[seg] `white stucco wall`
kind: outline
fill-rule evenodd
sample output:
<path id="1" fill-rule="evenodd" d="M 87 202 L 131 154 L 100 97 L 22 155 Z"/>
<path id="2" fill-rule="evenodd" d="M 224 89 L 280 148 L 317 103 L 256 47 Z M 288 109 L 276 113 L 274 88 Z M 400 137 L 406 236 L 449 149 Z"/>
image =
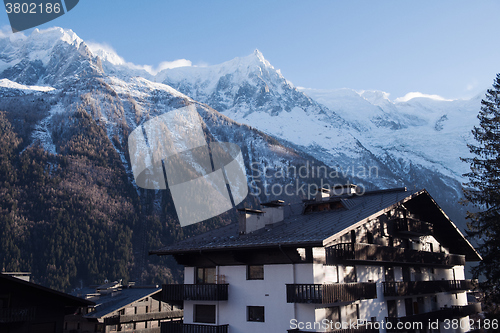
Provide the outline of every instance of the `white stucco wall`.
<path id="1" fill-rule="evenodd" d="M 217 308 L 217 325 L 229 324 L 231 333 L 262 332 L 286 332 L 290 328 L 290 320 L 296 318 L 297 322 L 308 323 L 321 322 L 325 317 L 325 306 L 340 306 L 341 320 L 345 320 L 349 304 L 359 304 L 359 319 L 370 320 L 373 316 L 377 322 L 382 322 L 388 316 L 387 301 L 383 294 L 383 287 L 382 282 L 385 278 L 384 266 L 368 265 L 356 265 L 357 282 L 376 282 L 378 299 L 362 300 L 352 303 L 344 303 L 324 305 L 312 304 L 295 304 L 286 302 L 286 284 L 306 284 L 343 283 L 346 269 L 344 265 L 328 266 L 318 263 L 264 265 L 264 280 L 246 280 L 246 266 L 222 266 L 218 268 L 218 275 L 225 275 L 225 282 L 229 284 L 229 300 L 220 302 L 186 301 L 184 305 L 184 317 L 185 323 L 193 323 L 194 316 L 193 312 L 194 304 L 215 304 Z M 465 279 L 464 266 L 456 266 L 452 269 L 434 268 L 434 275 L 429 268 L 421 268 L 419 275 L 412 269 L 412 280 L 453 280 L 453 271 L 457 280 Z M 436 294 L 438 308 L 449 307 L 456 305 L 467 305 L 467 299 L 465 291 L 457 294 L 447 293 L 440 293 Z M 413 301 L 417 301 L 417 297 L 424 297 L 424 311 L 431 311 L 433 306 L 431 295 L 412 295 L 414 296 L 389 298 L 396 301 L 398 316 L 406 316 L 405 298 L 411 297 Z M 265 306 L 265 322 L 247 322 L 247 306 Z M 184 281 L 188 284 L 195 283 L 195 268 L 186 266 Z M 394 266 L 395 281 L 403 281 L 402 266 Z M 442 332 L 451 332 L 445 329 L 441 325 Z M 456 332 L 464 332 L 467 330 L 459 330 Z"/>
<path id="2" fill-rule="evenodd" d="M 219 309 L 218 324 L 230 324 L 230 333 L 262 332 L 286 332 L 290 327 L 289 320 L 296 317 L 294 304 L 286 302 L 286 289 L 285 284 L 290 283 L 312 283 L 310 282 L 294 282 L 294 277 L 293 265 L 264 265 L 264 280 L 246 280 L 246 266 L 230 266 L 220 267 L 220 274 L 226 275 L 226 281 L 229 285 L 229 298 L 227 302 L 223 301 L 219 303 Z M 247 306 L 265 306 L 265 322 L 247 322 Z M 312 267 L 304 267 L 306 271 L 309 271 L 309 281 L 312 281 Z M 308 316 L 304 312 L 302 316 Z"/>

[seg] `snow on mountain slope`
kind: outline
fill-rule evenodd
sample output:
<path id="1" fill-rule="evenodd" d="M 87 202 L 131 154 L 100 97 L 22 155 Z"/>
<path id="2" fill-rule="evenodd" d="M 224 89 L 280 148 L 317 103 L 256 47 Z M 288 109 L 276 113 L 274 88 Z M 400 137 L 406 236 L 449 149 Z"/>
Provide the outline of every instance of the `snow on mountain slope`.
<path id="1" fill-rule="evenodd" d="M 36 29 L 28 36 L 21 34 L 20 35 L 10 34 L 0 39 L 0 60 L 5 63 L 8 63 L 14 60 L 26 58 L 31 61 L 39 60 L 45 65 L 49 63 L 54 49 L 60 42 L 76 46 L 77 48 L 83 41 L 71 30 L 67 30 L 60 28 L 51 28 L 46 30 L 40 31 Z"/>
<path id="2" fill-rule="evenodd" d="M 300 91 L 266 60 L 261 52 L 257 50 L 248 56 L 231 60 L 222 64 L 205 67 L 184 67 L 165 70 L 157 74 L 157 79 L 162 81 L 194 99 L 207 104 L 234 120 L 249 125 L 288 142 L 332 167 L 344 170 L 368 164 L 381 169 L 386 169 L 359 141 L 355 136 L 355 127 L 341 117 L 334 111 L 318 103 Z M 381 184 L 379 179 L 365 180 L 371 185 L 388 187 L 385 179 Z M 354 176 L 351 181 L 361 180 Z M 395 184 L 391 179 L 390 184 Z"/>
<path id="3" fill-rule="evenodd" d="M 154 77 L 132 76 L 137 67 L 122 62 L 117 54 L 99 54 L 73 35 L 71 31 L 60 29 L 48 29 L 12 42 L 11 37 L 0 40 L 6 47 L 2 58 L 17 63 L 0 72 L 2 85 L 25 88 L 33 82 L 47 85 L 52 83 L 52 91 L 39 97 L 23 95 L 25 90 L 14 89 L 9 99 L 0 99 L 0 110 L 5 109 L 13 114 L 32 113 L 31 122 L 24 127 L 27 145 L 38 141 L 49 153 L 59 154 L 65 138 L 69 136 L 65 128 L 73 122 L 72 117 L 75 111 L 85 111 L 103 128 L 119 156 L 132 182 L 131 168 L 127 156 L 127 136 L 136 127 L 159 115 L 195 103 L 206 130 L 207 139 L 235 143 L 241 147 L 249 175 L 249 182 L 253 182 L 253 191 L 262 191 L 264 200 L 273 198 L 273 193 L 267 194 L 265 189 L 276 183 L 288 183 L 295 181 L 289 177 L 269 181 L 264 175 L 265 170 L 287 169 L 290 165 L 298 168 L 304 164 L 313 162 L 318 166 L 322 163 L 303 152 L 297 151 L 295 146 L 286 142 L 282 143 L 250 126 L 241 124 L 163 83 L 153 82 Z M 250 59 L 234 61 L 227 69 L 226 74 L 246 61 L 246 71 L 242 72 L 238 80 L 243 80 L 255 70 L 255 66 L 270 67 L 260 54 L 255 54 Z M 317 113 L 328 112 L 291 86 L 292 93 L 306 102 Z M 256 163 L 260 169 L 256 176 L 251 174 L 250 163 Z M 32 45 L 45 45 L 45 52 L 39 52 Z M 161 212 L 161 200 L 157 198 L 154 204 Z M 299 184 L 312 182 L 318 179 L 304 179 Z M 242 91 L 239 101 L 247 97 Z M 160 67 L 176 65 L 164 63 Z M 6 96 L 0 88 L 0 96 Z M 247 100 L 253 103 L 251 96 Z M 28 50 L 33 50 L 34 56 Z"/>
<path id="4" fill-rule="evenodd" d="M 470 131 L 477 122 L 476 115 L 479 110 L 481 96 L 468 100 L 449 101 L 432 95 L 410 94 L 397 102 L 391 101 L 387 93 L 376 91 L 357 92 L 350 89 L 328 90 L 297 89 L 257 51 L 248 57 L 234 59 L 225 63 L 204 68 L 178 68 L 159 73 L 157 77 L 188 96 L 207 104 L 238 122 L 250 125 L 292 145 L 322 161 L 329 166 L 335 168 L 353 182 L 371 187 L 386 188 L 401 186 L 412 188 L 425 188 L 448 209 L 452 210 L 455 218 L 463 228 L 464 208 L 458 205 L 462 192 L 463 173 L 468 172 L 468 165 L 460 161 L 460 157 L 469 157 L 467 143 L 472 142 Z"/>
<path id="5" fill-rule="evenodd" d="M 235 121 L 263 131 L 343 172 L 361 168 L 377 168 L 379 174 L 366 180 L 363 175 L 350 173 L 351 180 L 357 182 L 363 180 L 377 187 L 389 187 L 399 185 L 425 186 L 426 182 L 435 183 L 436 179 L 444 183 L 457 182 L 453 186 L 457 191 L 467 166 L 458 159 L 469 155 L 465 144 L 470 141 L 470 130 L 477 122 L 475 117 L 479 108 L 480 97 L 466 101 L 448 101 L 422 97 L 396 102 L 391 101 L 386 93 L 377 91 L 356 92 L 349 89 L 331 91 L 307 89 L 299 90 L 268 62 L 258 50 L 248 56 L 234 59 L 219 65 L 203 67 L 188 66 L 165 69 L 156 74 L 145 67 L 127 63 L 113 51 L 94 46 L 90 47 L 69 30 L 56 28 L 43 31 L 36 31 L 28 37 L 0 37 L 1 77 L 23 85 L 51 86 L 57 89 L 78 87 L 86 92 L 93 85 L 103 85 L 120 99 L 120 105 L 108 109 L 102 105 L 94 110 L 96 118 L 112 124 L 123 122 L 129 127 L 139 124 L 143 116 L 151 116 L 161 111 L 167 101 L 178 100 L 173 105 L 181 105 L 180 101 L 201 101 Z"/>
<path id="6" fill-rule="evenodd" d="M 19 84 L 60 87 L 73 83 L 85 76 L 96 75 L 103 71 L 97 58 L 92 55 L 89 48 L 73 31 L 60 28 L 51 28 L 40 31 L 36 29 L 28 36 L 15 36 L 11 34 L 0 37 L 0 78 L 6 78 Z"/>
<path id="7" fill-rule="evenodd" d="M 0 89 L 12 89 L 21 90 L 32 91 L 47 92 L 55 90 L 56 89 L 52 87 L 42 86 L 29 86 L 21 84 L 11 81 L 7 79 L 0 79 Z"/>
<path id="8" fill-rule="evenodd" d="M 468 171 L 468 165 L 460 161 L 460 157 L 470 157 L 466 143 L 472 143 L 471 131 L 473 126 L 477 124 L 477 115 L 480 105 L 481 95 L 469 100 L 459 100 L 449 101 L 430 98 L 414 98 L 404 102 L 392 102 L 386 93 L 377 91 L 368 91 L 358 92 L 349 89 L 335 90 L 325 90 L 303 89 L 305 93 L 336 112 L 358 129 L 356 136 L 363 145 L 377 156 L 405 161 L 405 165 L 416 164 L 455 179 L 461 182 L 465 180 L 462 175 Z"/>
<path id="9" fill-rule="evenodd" d="M 265 112 L 271 115 L 275 116 L 284 112 L 290 112 L 296 106 L 303 108 L 308 114 L 315 113 L 327 113 L 328 111 L 300 92 L 277 70 L 265 59 L 260 51 L 256 50 L 251 55 L 231 60 L 222 64 L 205 67 L 182 67 L 164 70 L 157 74 L 157 79 L 169 85 L 196 100 L 207 103 L 217 110 L 233 118 L 241 119 L 253 112 Z"/>

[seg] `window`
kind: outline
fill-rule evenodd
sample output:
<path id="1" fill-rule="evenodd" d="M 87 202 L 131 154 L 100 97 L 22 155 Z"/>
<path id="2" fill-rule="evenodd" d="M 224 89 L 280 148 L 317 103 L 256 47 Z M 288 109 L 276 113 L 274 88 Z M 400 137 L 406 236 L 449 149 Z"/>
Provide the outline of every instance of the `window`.
<path id="1" fill-rule="evenodd" d="M 357 282 L 356 271 L 355 266 L 345 266 L 344 275 L 344 283 L 353 283 Z"/>
<path id="2" fill-rule="evenodd" d="M 195 304 L 194 313 L 194 322 L 205 323 L 210 323 L 215 324 L 216 322 L 216 306 L 214 305 L 205 305 Z"/>
<path id="3" fill-rule="evenodd" d="M 406 298 L 405 301 L 405 306 L 406 316 L 410 316 L 413 315 L 413 302 L 412 298 Z"/>
<path id="4" fill-rule="evenodd" d="M 405 282 L 410 282 L 411 280 L 411 272 L 410 267 L 406 267 L 408 266 L 402 268 L 403 280 Z"/>
<path id="5" fill-rule="evenodd" d="M 437 311 L 439 310 L 437 296 L 432 296 L 431 299 L 431 310 L 433 311 Z"/>
<path id="6" fill-rule="evenodd" d="M 418 309 L 415 314 L 424 313 L 425 311 L 425 307 L 424 298 L 422 297 L 417 297 L 417 304 Z"/>
<path id="7" fill-rule="evenodd" d="M 264 306 L 247 306 L 247 321 L 259 322 L 263 322 L 265 321 L 264 314 Z"/>
<path id="8" fill-rule="evenodd" d="M 196 279 L 196 284 L 215 284 L 216 282 L 216 268 L 214 267 L 210 267 L 206 268 L 197 268 Z"/>
<path id="9" fill-rule="evenodd" d="M 434 248 L 433 243 L 429 243 L 427 244 L 429 252 L 434 252 Z"/>
<path id="10" fill-rule="evenodd" d="M 359 305 L 357 304 L 351 304 L 345 306 L 346 313 L 346 317 L 345 321 L 348 322 L 357 322 L 357 321 L 359 318 Z"/>
<path id="11" fill-rule="evenodd" d="M 374 244 L 374 234 L 371 232 L 367 232 L 367 243 L 370 244 Z"/>
<path id="12" fill-rule="evenodd" d="M 394 282 L 395 280 L 394 268 L 392 267 L 385 267 L 385 282 Z"/>
<path id="13" fill-rule="evenodd" d="M 388 317 L 394 318 L 397 317 L 397 308 L 396 301 L 394 300 L 389 300 L 387 301 L 388 313 Z"/>
<path id="14" fill-rule="evenodd" d="M 262 265 L 248 265 L 247 268 L 247 280 L 263 280 L 264 278 L 264 266 Z"/>
<path id="15" fill-rule="evenodd" d="M 337 307 L 327 307 L 325 310 L 325 319 L 326 319 L 330 322 L 336 323 L 340 323 L 341 322 L 340 311 L 340 307 L 336 306 Z"/>

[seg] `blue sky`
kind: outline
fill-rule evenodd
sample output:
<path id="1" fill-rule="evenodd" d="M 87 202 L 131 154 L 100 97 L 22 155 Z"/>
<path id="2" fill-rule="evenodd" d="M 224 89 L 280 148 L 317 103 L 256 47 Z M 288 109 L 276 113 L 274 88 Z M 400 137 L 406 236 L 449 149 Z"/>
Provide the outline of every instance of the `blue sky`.
<path id="1" fill-rule="evenodd" d="M 437 94 L 449 99 L 471 97 L 490 87 L 496 74 L 500 71 L 500 43 L 498 38 L 500 1 L 291 1 L 196 1 L 192 0 L 176 1 L 155 0 L 141 1 L 106 0 L 82 0 L 75 8 L 65 15 L 38 28 L 42 29 L 55 26 L 72 29 L 85 41 L 110 45 L 127 61 L 140 65 L 156 66 L 163 61 L 188 59 L 195 65 L 217 64 L 239 56 L 246 56 L 257 48 L 289 80 L 297 86 L 326 89 L 349 88 L 360 90 L 376 89 L 388 92 L 393 100 L 415 90 L 426 94 Z M 8 25 L 7 15 L 4 11 L 0 15 L 0 28 Z"/>

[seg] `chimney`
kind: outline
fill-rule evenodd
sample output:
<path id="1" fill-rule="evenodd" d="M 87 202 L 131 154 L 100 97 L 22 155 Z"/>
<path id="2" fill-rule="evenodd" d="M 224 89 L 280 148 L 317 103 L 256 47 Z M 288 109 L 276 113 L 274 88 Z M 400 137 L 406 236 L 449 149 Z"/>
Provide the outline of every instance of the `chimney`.
<path id="1" fill-rule="evenodd" d="M 331 194 L 331 190 L 327 188 L 321 188 L 316 192 L 315 201 L 326 201 L 330 199 Z"/>
<path id="2" fill-rule="evenodd" d="M 238 209 L 239 213 L 239 234 L 246 234 L 260 229 L 265 226 L 265 221 L 263 216 L 265 212 L 261 210 L 250 209 L 248 208 L 244 208 L 242 209 Z"/>
<path id="3" fill-rule="evenodd" d="M 357 192 L 357 185 L 352 184 L 348 184 L 346 185 L 337 185 L 333 186 L 330 190 L 330 196 L 331 198 L 341 196 L 347 195 L 350 196 L 355 195 Z"/>
<path id="4" fill-rule="evenodd" d="M 280 222 L 284 220 L 284 201 L 282 200 L 275 200 L 270 202 L 260 204 L 265 208 L 261 209 L 266 213 L 264 216 L 265 226 Z"/>
<path id="5" fill-rule="evenodd" d="M 238 209 L 239 213 L 239 234 L 246 234 L 263 228 L 266 226 L 283 221 L 284 219 L 284 200 L 275 200 L 270 202 L 264 203 L 261 204 L 263 210 L 250 209 L 248 208 Z"/>

